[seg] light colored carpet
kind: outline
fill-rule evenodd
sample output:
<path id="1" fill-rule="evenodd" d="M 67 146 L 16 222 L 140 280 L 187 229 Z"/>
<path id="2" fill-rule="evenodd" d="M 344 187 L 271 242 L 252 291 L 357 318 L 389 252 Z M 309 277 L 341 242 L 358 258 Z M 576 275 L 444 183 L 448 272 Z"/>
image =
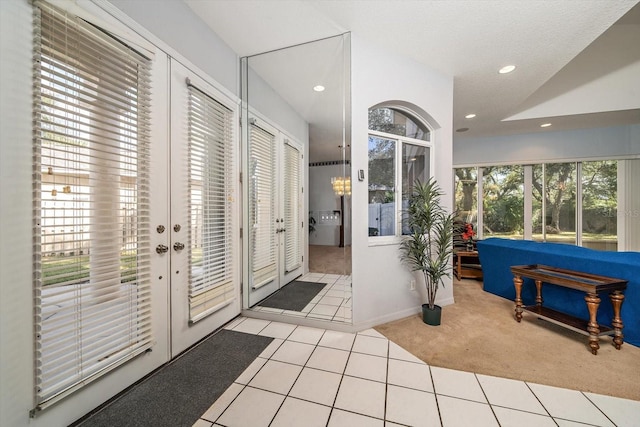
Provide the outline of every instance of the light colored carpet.
<path id="1" fill-rule="evenodd" d="M 517 323 L 514 318 L 514 303 L 482 290 L 482 281 L 463 280 L 454 282 L 455 304 L 443 307 L 441 325 L 436 327 L 424 324 L 420 314 L 378 326 L 374 329 L 430 365 L 560 387 L 636 400 L 640 400 L 640 348 L 625 343 L 620 350 L 616 350 L 610 337 L 601 337 L 598 355 L 592 355 L 588 346 L 588 337 L 542 320 L 525 313 L 521 323 Z"/>
<path id="2" fill-rule="evenodd" d="M 309 245 L 309 271 L 313 273 L 338 274 L 343 275 L 351 275 L 351 246 L 342 247 L 315 245 Z"/>

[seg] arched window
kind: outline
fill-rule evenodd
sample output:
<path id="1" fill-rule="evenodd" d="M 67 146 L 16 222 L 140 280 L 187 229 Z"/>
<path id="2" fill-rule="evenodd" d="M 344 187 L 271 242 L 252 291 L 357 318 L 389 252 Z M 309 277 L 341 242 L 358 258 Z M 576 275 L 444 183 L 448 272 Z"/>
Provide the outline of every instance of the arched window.
<path id="1" fill-rule="evenodd" d="M 425 183 L 432 174 L 432 150 L 431 131 L 425 122 L 410 112 L 403 109 L 385 106 L 369 109 L 368 162 L 368 199 L 369 203 L 368 226 L 369 236 L 380 242 L 408 233 L 407 227 L 403 225 L 402 213 L 407 206 L 408 196 L 412 192 L 414 183 L 418 180 Z"/>

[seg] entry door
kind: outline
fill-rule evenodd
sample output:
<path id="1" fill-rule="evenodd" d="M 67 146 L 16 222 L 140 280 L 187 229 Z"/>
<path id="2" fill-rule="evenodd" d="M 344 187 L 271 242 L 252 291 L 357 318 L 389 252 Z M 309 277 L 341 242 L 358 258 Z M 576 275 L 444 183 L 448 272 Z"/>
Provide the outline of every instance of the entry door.
<path id="1" fill-rule="evenodd" d="M 253 306 L 279 289 L 302 273 L 302 222 L 301 218 L 302 204 L 302 161 L 301 146 L 283 135 L 276 129 L 261 120 L 253 119 L 249 125 L 248 172 L 248 220 L 249 306 Z"/>
<path id="2" fill-rule="evenodd" d="M 170 246 L 171 350 L 172 358 L 240 313 L 239 279 L 240 239 L 240 215 L 238 199 L 239 183 L 237 146 L 238 124 L 237 106 L 225 96 L 177 62 L 171 61 L 171 92 L 172 114 L 171 118 L 170 201 Z"/>

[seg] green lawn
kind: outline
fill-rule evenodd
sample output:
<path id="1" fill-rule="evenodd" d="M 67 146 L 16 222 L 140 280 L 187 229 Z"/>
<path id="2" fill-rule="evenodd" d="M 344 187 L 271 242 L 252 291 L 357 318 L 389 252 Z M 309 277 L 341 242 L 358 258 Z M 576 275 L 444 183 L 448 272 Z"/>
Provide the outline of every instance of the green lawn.
<path id="1" fill-rule="evenodd" d="M 84 281 L 89 279 L 90 260 L 88 255 L 83 255 L 79 256 L 68 256 L 42 257 L 42 266 L 43 284 L 44 286 L 67 282 L 77 282 Z M 123 271 L 131 270 L 136 264 L 136 254 L 130 254 L 126 255 L 124 253 L 120 261 L 120 270 Z M 129 273 L 122 281 L 129 281 L 134 280 L 135 276 Z"/>

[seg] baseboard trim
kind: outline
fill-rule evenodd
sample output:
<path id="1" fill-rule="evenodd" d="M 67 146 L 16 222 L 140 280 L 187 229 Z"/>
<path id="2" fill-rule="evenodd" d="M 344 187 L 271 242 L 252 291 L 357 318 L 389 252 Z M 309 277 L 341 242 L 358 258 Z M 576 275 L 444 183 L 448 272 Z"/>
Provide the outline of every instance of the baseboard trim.
<path id="1" fill-rule="evenodd" d="M 407 309 L 366 320 L 363 322 L 353 323 L 356 330 L 360 331 L 374 327 L 379 325 L 397 320 L 417 314 L 421 313 L 421 306 L 415 306 Z M 454 303 L 453 297 L 448 298 L 436 301 L 437 304 L 443 307 Z"/>
<path id="2" fill-rule="evenodd" d="M 274 321 L 337 331 L 356 333 L 386 323 L 421 313 L 421 306 L 417 306 L 376 317 L 365 321 L 351 324 L 327 321 L 295 316 L 290 316 L 274 313 L 242 309 L 242 316 L 265 320 Z M 438 305 L 443 307 L 454 303 L 453 297 L 436 301 Z"/>

